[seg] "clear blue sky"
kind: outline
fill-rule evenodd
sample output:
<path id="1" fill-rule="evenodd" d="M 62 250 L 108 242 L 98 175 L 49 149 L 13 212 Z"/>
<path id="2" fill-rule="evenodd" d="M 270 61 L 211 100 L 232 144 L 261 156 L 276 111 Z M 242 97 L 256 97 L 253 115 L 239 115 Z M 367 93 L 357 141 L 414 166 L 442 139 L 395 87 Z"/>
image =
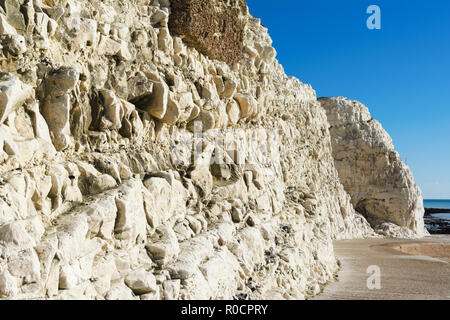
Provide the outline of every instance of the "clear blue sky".
<path id="1" fill-rule="evenodd" d="M 416 181 L 422 189 L 425 198 L 450 199 L 450 0 L 339 0 L 289 0 L 283 1 L 247 0 L 250 11 L 255 17 L 261 18 L 262 22 L 268 29 L 278 53 L 278 59 L 284 67 L 287 74 L 295 76 L 303 82 L 311 84 L 319 96 L 343 96 L 360 101 L 369 107 L 373 117 L 379 120 L 392 137 L 397 150 L 413 171 Z M 369 16 L 366 12 L 367 7 L 373 4 L 381 7 L 381 30 L 369 30 L 366 26 L 366 21 Z"/>

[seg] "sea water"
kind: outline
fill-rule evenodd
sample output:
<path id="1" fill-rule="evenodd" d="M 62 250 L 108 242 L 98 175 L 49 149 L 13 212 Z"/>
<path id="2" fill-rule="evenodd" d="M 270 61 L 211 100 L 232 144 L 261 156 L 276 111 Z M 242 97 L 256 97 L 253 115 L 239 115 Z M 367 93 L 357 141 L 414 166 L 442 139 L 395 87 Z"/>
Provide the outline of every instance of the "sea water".
<path id="1" fill-rule="evenodd" d="M 427 208 L 449 209 L 450 209 L 450 199 L 446 200 L 439 200 L 429 199 L 425 199 L 424 202 L 424 207 Z"/>
<path id="2" fill-rule="evenodd" d="M 424 201 L 424 207 L 427 208 L 446 209 L 450 209 L 450 200 L 439 200 L 431 199 L 427 199 L 425 200 Z M 432 217 L 443 219 L 450 220 L 450 213 L 437 213 L 432 215 L 434 216 Z"/>

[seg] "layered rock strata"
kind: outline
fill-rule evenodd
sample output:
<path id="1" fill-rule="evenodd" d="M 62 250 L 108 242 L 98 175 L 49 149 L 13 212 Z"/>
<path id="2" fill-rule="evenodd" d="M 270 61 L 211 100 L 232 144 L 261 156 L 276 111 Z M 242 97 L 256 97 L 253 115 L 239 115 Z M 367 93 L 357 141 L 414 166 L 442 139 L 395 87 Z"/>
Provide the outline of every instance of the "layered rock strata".
<path id="1" fill-rule="evenodd" d="M 55 299 L 302 299 L 316 295 L 333 277 L 339 266 L 333 254 L 332 240 L 377 236 L 363 215 L 355 211 L 336 170 L 327 117 L 312 88 L 286 75 L 276 59 L 276 53 L 266 29 L 241 6 L 241 1 L 210 1 L 215 7 L 222 8 L 220 17 L 229 17 L 228 10 L 238 10 L 245 21 L 241 38 L 239 29 L 227 27 L 218 33 L 219 39 L 233 39 L 232 51 L 215 61 L 205 53 L 217 58 L 229 49 L 215 46 L 217 40 L 181 24 L 176 33 L 170 30 L 171 5 L 169 1 L 57 0 L 7 0 L 0 3 L 0 210 L 0 299 Z"/>
<path id="2" fill-rule="evenodd" d="M 322 106 L 326 111 L 330 126 L 333 154 L 335 165 L 338 171 L 340 180 L 351 197 L 353 205 L 357 211 L 364 215 L 375 229 L 388 235 L 395 233 L 392 229 L 402 228 L 405 233 L 411 232 L 411 236 L 426 234 L 423 218 L 424 213 L 423 200 L 420 189 L 416 185 L 411 171 L 404 163 L 399 155 L 395 150 L 391 138 L 378 121 L 372 118 L 367 107 L 358 102 L 338 97 L 319 99 Z"/>

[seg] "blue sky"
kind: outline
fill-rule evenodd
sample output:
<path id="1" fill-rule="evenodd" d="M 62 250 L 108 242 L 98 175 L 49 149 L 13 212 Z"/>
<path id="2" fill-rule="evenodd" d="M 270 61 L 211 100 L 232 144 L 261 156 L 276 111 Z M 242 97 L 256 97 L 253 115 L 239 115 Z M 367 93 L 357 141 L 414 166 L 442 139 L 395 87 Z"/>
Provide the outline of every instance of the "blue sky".
<path id="1" fill-rule="evenodd" d="M 311 84 L 319 96 L 343 96 L 360 101 L 369 107 L 373 117 L 379 120 L 392 137 L 397 150 L 413 171 L 416 181 L 422 189 L 425 198 L 450 199 L 450 0 L 374 0 L 370 1 L 360 0 L 289 0 L 283 1 L 247 0 L 250 11 L 255 17 L 261 18 L 262 22 L 268 29 L 278 53 L 278 59 L 284 67 L 287 74 L 295 76 L 303 82 Z M 369 30 L 365 24 L 369 15 L 365 12 L 369 5 L 378 5 L 381 9 L 381 30 Z"/>

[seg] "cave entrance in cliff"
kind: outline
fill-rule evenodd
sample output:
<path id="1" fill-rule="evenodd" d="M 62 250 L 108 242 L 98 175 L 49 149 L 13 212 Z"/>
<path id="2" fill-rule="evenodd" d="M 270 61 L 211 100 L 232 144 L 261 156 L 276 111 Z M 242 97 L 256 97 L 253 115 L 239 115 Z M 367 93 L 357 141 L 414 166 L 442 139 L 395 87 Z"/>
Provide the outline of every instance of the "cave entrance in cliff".
<path id="1" fill-rule="evenodd" d="M 354 206 L 355 211 L 362 215 L 368 221 L 370 225 L 373 225 L 374 220 L 371 216 L 367 209 L 368 204 L 369 200 L 365 199 L 360 199 Z"/>

